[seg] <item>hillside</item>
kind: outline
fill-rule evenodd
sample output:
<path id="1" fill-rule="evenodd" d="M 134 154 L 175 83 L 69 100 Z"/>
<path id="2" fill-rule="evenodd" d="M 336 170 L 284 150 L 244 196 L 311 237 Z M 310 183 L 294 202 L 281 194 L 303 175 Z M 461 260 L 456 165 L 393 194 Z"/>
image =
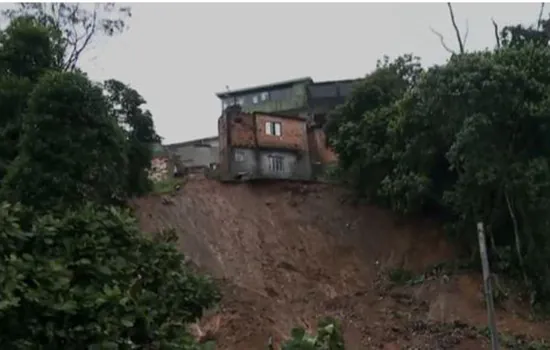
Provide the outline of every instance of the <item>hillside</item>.
<path id="1" fill-rule="evenodd" d="M 403 269 L 419 273 L 436 264 L 452 259 L 453 253 L 437 226 L 423 222 L 398 222 L 387 212 L 368 206 L 354 206 L 347 198 L 345 191 L 333 185 L 288 183 L 224 184 L 203 178 L 190 179 L 179 191 L 171 195 L 153 195 L 136 201 L 137 212 L 142 228 L 150 232 L 165 228 L 175 228 L 180 237 L 179 246 L 199 268 L 212 274 L 220 280 L 224 296 L 220 309 L 203 320 L 202 328 L 215 328 L 218 349 L 264 349 L 271 335 L 277 344 L 295 324 L 314 329 L 317 318 L 331 314 L 342 320 L 348 349 L 398 349 L 409 347 L 420 349 L 488 349 L 486 337 L 472 327 L 485 327 L 486 319 L 479 276 L 460 274 L 447 275 L 437 274 L 414 286 L 388 288 L 388 270 Z M 522 308 L 510 302 L 505 305 L 506 310 L 498 310 L 499 330 L 507 334 L 520 334 L 537 338 L 550 334 L 550 325 L 529 323 L 516 311 Z"/>

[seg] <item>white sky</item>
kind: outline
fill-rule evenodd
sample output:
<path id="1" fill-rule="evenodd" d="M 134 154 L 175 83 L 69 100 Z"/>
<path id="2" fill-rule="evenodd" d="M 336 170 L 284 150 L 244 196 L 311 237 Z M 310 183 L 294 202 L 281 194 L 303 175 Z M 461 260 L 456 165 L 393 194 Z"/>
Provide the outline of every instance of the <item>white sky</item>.
<path id="1" fill-rule="evenodd" d="M 206 3 L 152 4 L 132 4 L 133 15 L 129 23 L 130 29 L 119 37 L 99 41 L 82 59 L 80 65 L 95 80 L 114 78 L 129 84 L 144 96 L 153 115 L 158 133 L 165 138 L 164 144 L 215 135 L 222 106 L 214 93 L 225 90 L 227 84 L 233 89 L 307 76 L 320 80 L 361 77 L 373 69 L 377 59 L 386 54 L 391 57 L 410 52 L 421 57 L 425 65 L 444 62 L 449 55 L 442 47 L 437 37 L 430 30 L 430 26 L 444 35 L 449 46 L 456 48 L 457 44 L 445 3 L 434 3 L 294 4 Z M 535 23 L 539 12 L 540 3 L 499 4 L 495 3 L 459 3 L 453 5 L 459 26 L 464 30 L 467 19 L 469 25 L 468 50 L 481 49 L 495 46 L 492 17 L 502 26 L 511 23 Z"/>

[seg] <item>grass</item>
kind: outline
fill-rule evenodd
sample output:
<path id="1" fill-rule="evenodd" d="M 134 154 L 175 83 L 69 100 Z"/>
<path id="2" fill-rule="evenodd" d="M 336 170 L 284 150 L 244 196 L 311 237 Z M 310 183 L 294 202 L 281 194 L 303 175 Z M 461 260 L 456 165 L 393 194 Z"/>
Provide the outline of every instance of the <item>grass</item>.
<path id="1" fill-rule="evenodd" d="M 165 194 L 172 193 L 175 189 L 176 185 L 180 184 L 182 183 L 182 179 L 171 177 L 167 178 L 167 179 L 153 183 L 153 192 L 159 194 Z"/>

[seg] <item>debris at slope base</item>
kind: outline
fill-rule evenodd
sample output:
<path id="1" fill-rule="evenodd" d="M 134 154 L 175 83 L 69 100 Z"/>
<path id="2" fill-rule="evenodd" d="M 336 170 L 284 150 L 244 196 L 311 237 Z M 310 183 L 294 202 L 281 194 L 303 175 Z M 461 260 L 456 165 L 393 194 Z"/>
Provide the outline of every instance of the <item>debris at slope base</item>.
<path id="1" fill-rule="evenodd" d="M 168 228 L 175 228 L 180 237 L 179 246 L 199 268 L 210 273 L 220 280 L 224 297 L 218 314 L 203 320 L 207 324 L 215 323 L 218 349 L 263 349 L 270 335 L 277 343 L 285 338 L 293 326 L 300 325 L 312 329 L 320 316 L 333 315 L 342 320 L 348 349 L 398 349 L 411 346 L 418 349 L 487 349 L 486 338 L 469 326 L 484 326 L 485 316 L 479 281 L 476 277 L 461 276 L 446 283 L 432 281 L 409 289 L 406 303 L 379 286 L 385 270 L 396 267 L 418 272 L 434 264 L 452 259 L 453 254 L 437 227 L 429 223 L 399 224 L 388 212 L 367 206 L 355 206 L 348 203 L 345 191 L 336 186 L 324 184 L 275 183 L 225 184 L 203 178 L 195 178 L 171 196 L 169 206 L 163 196 L 152 195 L 136 201 L 138 216 L 143 229 L 150 232 Z M 500 322 L 512 333 L 550 334 L 548 325 L 535 325 L 522 320 L 501 318 Z"/>

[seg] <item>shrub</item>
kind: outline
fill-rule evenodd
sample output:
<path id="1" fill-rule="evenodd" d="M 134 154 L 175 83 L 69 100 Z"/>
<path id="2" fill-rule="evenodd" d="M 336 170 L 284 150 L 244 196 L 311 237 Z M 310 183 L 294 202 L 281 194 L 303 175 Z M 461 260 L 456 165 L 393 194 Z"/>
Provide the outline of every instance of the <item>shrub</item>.
<path id="1" fill-rule="evenodd" d="M 294 328 L 291 333 L 291 339 L 282 345 L 282 350 L 345 350 L 340 324 L 335 320 L 331 318 L 325 318 L 319 322 L 316 335 L 310 335 L 302 328 Z"/>
<path id="2" fill-rule="evenodd" d="M 153 242 L 141 235 L 134 220 L 127 212 L 112 208 L 98 208 L 91 205 L 56 216 L 46 215 L 26 223 L 28 211 L 19 205 L 12 205 L 4 203 L 0 212 L 0 238 L 3 243 L 0 247 L 0 349 L 29 349 L 41 344 L 41 349 L 127 349 L 138 348 L 195 349 L 195 342 L 186 329 L 186 324 L 202 316 L 203 310 L 213 305 L 220 298 L 211 280 L 192 274 L 184 264 L 183 256 L 174 249 L 173 244 Z"/>

